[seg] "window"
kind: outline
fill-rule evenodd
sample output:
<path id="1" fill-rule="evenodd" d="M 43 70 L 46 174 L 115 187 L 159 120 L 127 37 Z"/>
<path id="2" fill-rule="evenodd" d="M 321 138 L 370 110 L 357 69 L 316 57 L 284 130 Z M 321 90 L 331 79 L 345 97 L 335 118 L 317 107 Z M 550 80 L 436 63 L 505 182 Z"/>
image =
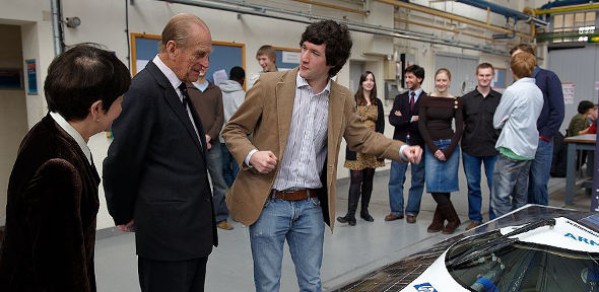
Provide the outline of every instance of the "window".
<path id="1" fill-rule="evenodd" d="M 590 12 L 584 12 L 565 14 L 557 14 L 552 17 L 554 37 L 553 42 L 585 42 L 588 40 L 588 36 L 594 34 L 595 30 L 596 14 L 595 10 Z"/>

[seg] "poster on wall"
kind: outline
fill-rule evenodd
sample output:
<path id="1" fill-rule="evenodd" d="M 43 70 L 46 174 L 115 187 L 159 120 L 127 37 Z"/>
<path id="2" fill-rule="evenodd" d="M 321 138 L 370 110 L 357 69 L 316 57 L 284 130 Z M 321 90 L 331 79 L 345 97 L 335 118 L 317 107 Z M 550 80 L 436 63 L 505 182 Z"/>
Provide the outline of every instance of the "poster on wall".
<path id="1" fill-rule="evenodd" d="M 565 105 L 566 104 L 574 104 L 575 92 L 575 84 L 571 82 L 563 82 L 562 84 L 562 88 L 564 100 Z"/>
<path id="2" fill-rule="evenodd" d="M 21 78 L 20 69 L 4 69 L 0 68 L 0 89 L 22 89 L 22 85 Z"/>
<path id="3" fill-rule="evenodd" d="M 36 74 L 37 70 L 36 65 L 36 60 L 34 59 L 27 59 L 26 61 L 25 59 L 26 67 L 26 73 L 28 81 L 27 94 L 30 95 L 36 95 L 38 94 L 37 85 L 37 78 Z"/>

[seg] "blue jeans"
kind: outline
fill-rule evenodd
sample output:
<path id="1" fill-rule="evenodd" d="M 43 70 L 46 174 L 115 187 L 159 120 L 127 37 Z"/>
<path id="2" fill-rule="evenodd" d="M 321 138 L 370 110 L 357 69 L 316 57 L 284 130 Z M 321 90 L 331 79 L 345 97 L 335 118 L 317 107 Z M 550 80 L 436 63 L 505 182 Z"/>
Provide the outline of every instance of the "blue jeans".
<path id="1" fill-rule="evenodd" d="M 227 186 L 223 178 L 222 171 L 222 154 L 220 148 L 220 143 L 213 143 L 211 149 L 206 151 L 206 157 L 208 169 L 212 186 L 214 211 L 215 211 L 216 222 L 227 220 L 229 213 L 225 201 L 225 195 L 227 188 Z"/>
<path id="2" fill-rule="evenodd" d="M 228 149 L 225 143 L 220 143 L 220 146 L 222 154 L 222 163 L 223 167 L 222 169 L 223 177 L 228 187 L 231 186 L 239 171 L 239 167 L 237 163 Z"/>
<path id="3" fill-rule="evenodd" d="M 491 199 L 491 205 L 494 213 L 490 219 L 504 215 L 527 204 L 527 195 L 528 183 L 531 160 L 513 160 L 502 155 L 499 155 L 494 168 L 492 188 Z"/>
<path id="4" fill-rule="evenodd" d="M 481 213 L 482 203 L 482 196 L 480 183 L 481 181 L 481 166 L 484 162 L 484 169 L 487 180 L 487 184 L 489 188 L 489 198 L 492 188 L 493 174 L 495 163 L 497 159 L 497 155 L 489 156 L 476 156 L 470 155 L 466 152 L 462 152 L 464 171 L 467 179 L 468 191 L 468 207 L 469 219 L 472 221 L 482 222 L 483 218 Z M 489 203 L 489 217 L 493 213 L 490 202 Z"/>
<path id="5" fill-rule="evenodd" d="M 392 161 L 391 166 L 389 183 L 388 185 L 391 214 L 398 215 L 404 215 L 404 203 L 403 188 L 406 178 L 406 172 L 408 167 L 408 163 L 401 163 L 396 161 Z M 418 164 L 411 164 L 411 183 L 408 196 L 407 208 L 405 210 L 406 215 L 418 215 L 420 208 L 422 195 L 424 187 L 424 161 L 422 161 Z"/>
<path id="6" fill-rule="evenodd" d="M 457 144 L 452 154 L 447 160 L 443 161 L 437 159 L 431 149 L 425 144 L 424 155 L 424 162 L 425 174 L 426 188 L 428 193 L 447 193 L 459 191 L 459 181 L 458 176 L 459 164 L 460 148 Z M 437 148 L 441 150 L 448 148 L 451 143 L 451 139 L 442 139 L 433 141 Z"/>
<path id="7" fill-rule="evenodd" d="M 291 201 L 269 198 L 266 203 L 257 222 L 250 226 L 250 237 L 252 253 L 254 264 L 254 280 L 257 292 L 277 292 L 280 288 L 281 269 L 285 239 L 287 241 L 295 269 L 300 291 L 321 291 L 320 271 L 323 257 L 323 246 L 325 225 L 323 221 L 323 215 L 319 200 L 314 198 L 298 201 Z"/>
<path id="8" fill-rule="evenodd" d="M 548 182 L 550 177 L 550 173 L 553 153 L 553 142 L 548 142 L 539 138 L 539 142 L 535 157 L 531 164 L 528 189 L 528 203 L 543 205 L 548 205 Z"/>

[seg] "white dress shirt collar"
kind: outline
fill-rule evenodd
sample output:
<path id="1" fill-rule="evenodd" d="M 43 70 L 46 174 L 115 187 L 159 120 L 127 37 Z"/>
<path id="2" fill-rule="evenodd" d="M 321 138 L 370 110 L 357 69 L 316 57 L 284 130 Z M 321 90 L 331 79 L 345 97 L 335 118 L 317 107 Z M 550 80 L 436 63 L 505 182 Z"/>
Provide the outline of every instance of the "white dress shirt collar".
<path id="1" fill-rule="evenodd" d="M 312 88 L 306 80 L 299 75 L 299 73 L 298 71 L 296 78 L 296 87 L 299 88 L 306 86 Z M 324 92 L 330 93 L 331 79 L 329 78 L 325 87 L 322 92 L 316 93 L 313 92 L 314 95 L 319 95 Z"/>
<path id="2" fill-rule="evenodd" d="M 174 71 L 164 64 L 157 54 L 152 61 L 167 78 L 173 87 L 174 88 L 178 90 L 179 86 L 183 83 L 176 75 Z"/>
<path id="3" fill-rule="evenodd" d="M 68 123 L 68 121 L 58 113 L 54 112 L 50 112 L 50 115 L 59 126 L 76 141 L 78 145 L 83 152 L 87 159 L 90 164 L 92 164 L 91 152 L 80 133 Z"/>

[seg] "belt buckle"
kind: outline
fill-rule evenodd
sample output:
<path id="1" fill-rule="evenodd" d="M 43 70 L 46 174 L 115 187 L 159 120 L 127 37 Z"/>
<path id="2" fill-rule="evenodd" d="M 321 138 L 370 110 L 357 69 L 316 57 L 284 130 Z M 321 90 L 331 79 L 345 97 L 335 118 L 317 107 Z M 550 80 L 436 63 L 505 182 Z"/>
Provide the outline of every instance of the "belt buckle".
<path id="1" fill-rule="evenodd" d="M 300 191 L 301 189 L 296 188 L 293 188 L 289 189 L 282 191 L 282 193 L 294 193 Z"/>

